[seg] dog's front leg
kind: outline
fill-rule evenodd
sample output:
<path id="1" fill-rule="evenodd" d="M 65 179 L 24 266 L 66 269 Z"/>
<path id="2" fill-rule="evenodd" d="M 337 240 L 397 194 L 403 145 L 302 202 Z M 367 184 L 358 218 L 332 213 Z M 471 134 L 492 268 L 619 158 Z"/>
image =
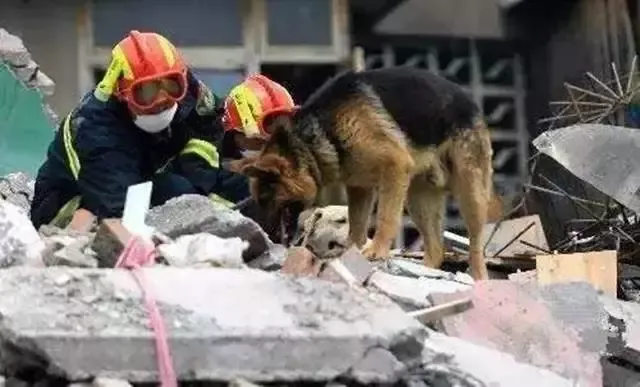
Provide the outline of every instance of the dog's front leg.
<path id="1" fill-rule="evenodd" d="M 385 171 L 381 176 L 379 183 L 378 196 L 378 209 L 376 219 L 376 230 L 371 244 L 366 247 L 362 252 L 364 256 L 370 259 L 384 259 L 388 258 L 392 242 L 396 236 L 400 228 L 405 199 L 410 181 L 411 162 L 399 163 L 396 160 L 396 164 L 387 164 Z"/>
<path id="2" fill-rule="evenodd" d="M 375 198 L 375 188 L 351 187 L 347 186 L 346 189 L 348 201 L 349 233 L 350 242 L 359 248 L 363 248 L 367 240 L 367 234 L 369 223 L 369 219 L 371 215 Z"/>

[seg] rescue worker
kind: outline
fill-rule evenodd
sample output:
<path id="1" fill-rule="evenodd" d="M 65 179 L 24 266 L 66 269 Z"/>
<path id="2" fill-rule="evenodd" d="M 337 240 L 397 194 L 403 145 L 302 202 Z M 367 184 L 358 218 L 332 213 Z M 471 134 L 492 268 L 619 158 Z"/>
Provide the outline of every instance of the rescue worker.
<path id="1" fill-rule="evenodd" d="M 293 98 L 283 86 L 261 74 L 253 74 L 231 90 L 224 103 L 224 114 L 222 120 L 227 139 L 231 139 L 232 144 L 225 149 L 236 149 L 244 155 L 258 151 L 269 137 L 267 120 L 276 115 L 289 113 L 296 108 Z"/>
<path id="2" fill-rule="evenodd" d="M 153 180 L 152 205 L 158 205 L 173 197 L 189 193 L 206 195 L 230 205 L 249 196 L 248 185 L 244 177 L 220 168 L 217 145 L 224 133 L 221 123 L 222 103 L 189 69 L 175 46 L 164 37 L 156 33 L 132 31 L 113 48 L 111 62 L 103 78 L 93 91 L 86 94 L 75 109 L 64 118 L 48 150 L 47 159 L 38 171 L 30 217 L 35 227 L 47 224 L 86 230 L 89 220 L 122 217 L 126 193 L 129 186 L 149 180 Z"/>
<path id="3" fill-rule="evenodd" d="M 278 114 L 288 114 L 296 108 L 293 98 L 283 86 L 261 74 L 253 74 L 231 90 L 224 103 L 224 114 L 222 120 L 225 132 L 225 140 L 222 147 L 225 157 L 237 158 L 251 154 L 259 151 L 270 135 L 268 121 Z M 249 203 L 243 210 L 245 214 L 258 222 L 272 239 L 286 243 L 292 239 L 297 223 L 297 217 L 291 217 L 288 224 L 281 224 L 282 220 L 268 218 L 260 212 L 259 207 L 253 203 Z"/>

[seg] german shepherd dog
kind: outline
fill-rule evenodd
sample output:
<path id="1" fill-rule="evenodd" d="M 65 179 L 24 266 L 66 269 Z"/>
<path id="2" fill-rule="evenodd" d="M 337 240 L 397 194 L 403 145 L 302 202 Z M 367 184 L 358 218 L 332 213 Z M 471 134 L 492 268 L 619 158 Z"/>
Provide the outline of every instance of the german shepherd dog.
<path id="1" fill-rule="evenodd" d="M 230 168 L 249 177 L 252 196 L 268 213 L 281 216 L 284 209 L 299 212 L 313 204 L 320 189 L 328 184 L 343 183 L 347 190 L 350 242 L 356 244 L 368 259 L 385 259 L 400 228 L 404 204 L 425 241 L 424 264 L 430 267 L 439 267 L 443 261 L 442 232 L 445 203 L 450 192 L 458 199 L 470 240 L 470 264 L 472 276 L 477 279 L 487 279 L 481 236 L 492 202 L 498 198 L 493 191 L 492 149 L 489 131 L 476 104 L 458 85 L 426 70 L 403 67 L 396 67 L 358 72 L 349 71 L 338 75 L 323 85 L 300 107 L 292 113 L 272 116 L 265 123 L 273 135 L 258 155 L 232 162 Z M 378 199 L 375 234 L 366 247 L 368 224 L 377 195 Z"/>

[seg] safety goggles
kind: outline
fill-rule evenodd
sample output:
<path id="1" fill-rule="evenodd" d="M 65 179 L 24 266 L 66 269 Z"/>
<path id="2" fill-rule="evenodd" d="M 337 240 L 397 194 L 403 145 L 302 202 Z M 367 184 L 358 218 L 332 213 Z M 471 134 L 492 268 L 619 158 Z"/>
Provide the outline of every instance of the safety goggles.
<path id="1" fill-rule="evenodd" d="M 159 106 L 164 105 L 168 102 L 177 102 L 183 99 L 186 94 L 187 88 L 186 76 L 181 73 L 176 73 L 163 76 L 159 78 L 143 79 L 136 81 L 126 90 L 122 93 L 124 98 L 133 109 L 140 112 L 148 112 Z"/>

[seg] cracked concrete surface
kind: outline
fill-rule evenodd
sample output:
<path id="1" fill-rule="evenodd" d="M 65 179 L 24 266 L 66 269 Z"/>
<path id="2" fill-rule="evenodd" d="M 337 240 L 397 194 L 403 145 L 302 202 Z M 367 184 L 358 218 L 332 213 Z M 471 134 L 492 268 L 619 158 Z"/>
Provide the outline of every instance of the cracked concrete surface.
<path id="1" fill-rule="evenodd" d="M 223 238 L 238 237 L 249 242 L 249 246 L 243 253 L 244 261 L 248 262 L 263 255 L 273 248 L 274 244 L 256 222 L 244 216 L 238 211 L 213 206 L 207 197 L 199 195 L 184 195 L 167 201 L 164 205 L 150 209 L 145 223 L 172 238 L 176 238 L 183 235 L 202 233 L 209 233 Z"/>
<path id="2" fill-rule="evenodd" d="M 175 367 L 181 380 L 229 380 L 233 379 L 293 381 L 298 380 L 330 380 L 340 376 L 363 382 L 394 382 L 420 359 L 426 332 L 418 322 L 405 315 L 399 307 L 385 297 L 351 289 L 344 285 L 306 278 L 294 278 L 254 270 L 145 268 L 148 283 L 153 288 L 168 330 Z M 51 268 L 45 270 L 19 267 L 0 271 L 0 360 L 8 376 L 36 368 L 69 380 L 80 380 L 95 375 L 138 382 L 156 381 L 155 348 L 139 290 L 131 274 L 123 270 Z"/>

